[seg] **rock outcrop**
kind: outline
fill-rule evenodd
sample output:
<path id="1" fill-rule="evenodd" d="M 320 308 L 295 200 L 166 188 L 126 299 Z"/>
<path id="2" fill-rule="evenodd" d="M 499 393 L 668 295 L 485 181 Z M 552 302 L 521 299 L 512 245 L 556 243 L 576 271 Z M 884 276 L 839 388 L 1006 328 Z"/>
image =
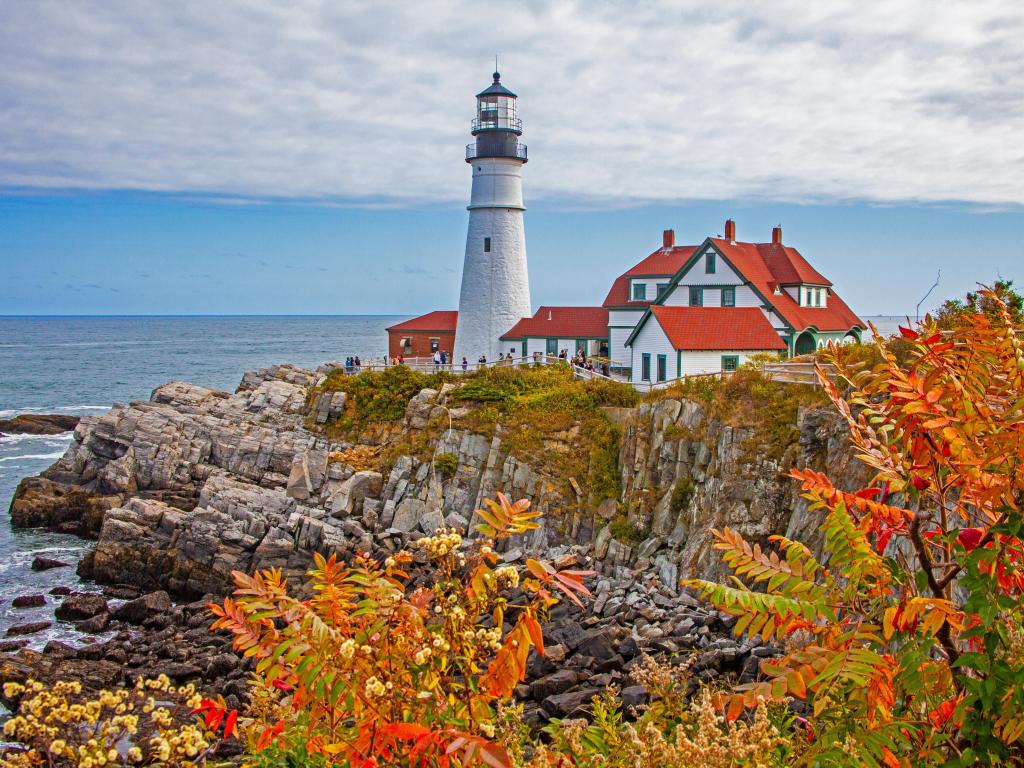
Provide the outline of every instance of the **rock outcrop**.
<path id="1" fill-rule="evenodd" d="M 0 434 L 19 434 L 52 435 L 64 433 L 75 429 L 79 421 L 79 417 L 67 415 L 53 414 L 22 414 L 9 419 L 0 419 Z"/>

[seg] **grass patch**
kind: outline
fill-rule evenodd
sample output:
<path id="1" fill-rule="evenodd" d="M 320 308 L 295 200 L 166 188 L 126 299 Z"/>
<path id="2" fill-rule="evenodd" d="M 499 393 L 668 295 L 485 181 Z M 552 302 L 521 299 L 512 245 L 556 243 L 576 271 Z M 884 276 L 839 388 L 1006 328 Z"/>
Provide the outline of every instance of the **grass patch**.
<path id="1" fill-rule="evenodd" d="M 409 400 L 424 388 L 438 389 L 453 378 L 450 374 L 443 372 L 429 374 L 420 372 L 403 365 L 395 365 L 380 371 L 365 372 L 355 375 L 346 374 L 343 370 L 334 370 L 316 392 L 331 392 L 344 391 L 349 395 L 345 413 L 339 420 L 337 430 L 344 434 L 359 433 L 371 424 L 396 422 L 404 417 Z"/>

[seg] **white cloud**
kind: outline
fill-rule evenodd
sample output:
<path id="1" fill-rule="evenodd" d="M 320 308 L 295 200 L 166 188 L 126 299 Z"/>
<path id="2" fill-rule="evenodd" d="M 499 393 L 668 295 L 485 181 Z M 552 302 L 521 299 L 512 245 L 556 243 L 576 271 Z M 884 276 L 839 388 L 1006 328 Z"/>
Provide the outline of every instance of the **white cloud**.
<path id="1" fill-rule="evenodd" d="M 244 197 L 284 197 L 370 200 L 375 203 L 464 200 L 469 181 L 462 159 L 475 92 L 488 84 L 492 55 L 499 52 L 505 83 L 518 93 L 532 159 L 527 174 L 528 196 L 616 204 L 661 200 L 752 198 L 783 200 L 967 201 L 995 205 L 1024 203 L 1024 10 L 1018 0 L 866 2 L 862 0 L 676 3 L 571 2 L 482 4 L 453 2 L 322 2 L 311 0 L 140 3 L 131 1 L 63 2 L 0 0 L 0 187 L 141 188 Z"/>

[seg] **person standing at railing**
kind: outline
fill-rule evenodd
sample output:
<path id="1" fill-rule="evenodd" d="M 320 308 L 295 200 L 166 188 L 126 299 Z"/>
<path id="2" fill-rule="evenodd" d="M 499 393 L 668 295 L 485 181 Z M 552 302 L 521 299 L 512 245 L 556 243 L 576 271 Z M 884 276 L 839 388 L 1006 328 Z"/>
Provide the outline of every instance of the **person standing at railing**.
<path id="1" fill-rule="evenodd" d="M 464 373 L 466 373 L 468 369 L 468 361 L 466 357 L 464 356 L 461 363 L 462 369 Z"/>

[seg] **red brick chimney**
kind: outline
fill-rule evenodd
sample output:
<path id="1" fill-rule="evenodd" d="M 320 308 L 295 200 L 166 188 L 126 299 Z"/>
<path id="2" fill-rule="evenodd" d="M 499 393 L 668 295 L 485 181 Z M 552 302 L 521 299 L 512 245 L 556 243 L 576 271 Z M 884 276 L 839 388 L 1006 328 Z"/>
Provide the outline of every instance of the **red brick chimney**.
<path id="1" fill-rule="evenodd" d="M 668 229 L 663 231 L 663 247 L 667 249 L 673 247 L 675 243 L 675 235 L 673 229 Z"/>
<path id="2" fill-rule="evenodd" d="M 724 239 L 730 242 L 736 242 L 736 225 L 734 220 L 730 218 L 725 222 L 724 235 Z"/>
<path id="3" fill-rule="evenodd" d="M 782 230 L 781 226 L 777 226 L 772 229 L 772 244 L 782 244 Z"/>

